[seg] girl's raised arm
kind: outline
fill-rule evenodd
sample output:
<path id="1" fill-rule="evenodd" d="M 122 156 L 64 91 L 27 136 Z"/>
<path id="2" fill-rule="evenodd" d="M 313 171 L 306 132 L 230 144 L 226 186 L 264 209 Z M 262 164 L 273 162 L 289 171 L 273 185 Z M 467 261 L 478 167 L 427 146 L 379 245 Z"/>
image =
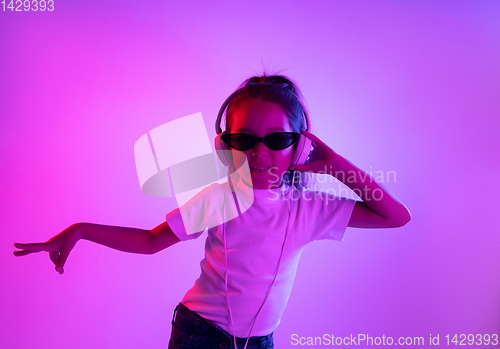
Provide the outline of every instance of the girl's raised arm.
<path id="1" fill-rule="evenodd" d="M 362 228 L 384 228 L 401 227 L 410 221 L 411 217 L 409 210 L 393 195 L 388 190 L 378 183 L 369 175 L 341 156 L 336 153 L 316 136 L 306 131 L 301 132 L 311 140 L 315 146 L 308 164 L 291 166 L 291 169 L 304 172 L 327 173 L 335 177 L 345 184 L 359 196 L 364 201 L 355 204 L 348 226 Z"/>
<path id="2" fill-rule="evenodd" d="M 113 226 L 101 225 L 89 223 L 78 223 L 69 227 L 59 234 L 44 243 L 15 243 L 14 246 L 22 251 L 14 251 L 14 255 L 21 256 L 36 252 L 46 251 L 55 265 L 56 270 L 61 274 L 64 272 L 63 267 L 70 252 L 78 240 L 83 239 L 92 241 L 99 244 L 107 246 L 114 249 L 132 253 L 149 254 L 153 254 L 162 250 L 180 241 L 170 228 L 166 221 L 160 225 L 150 230 Z"/>

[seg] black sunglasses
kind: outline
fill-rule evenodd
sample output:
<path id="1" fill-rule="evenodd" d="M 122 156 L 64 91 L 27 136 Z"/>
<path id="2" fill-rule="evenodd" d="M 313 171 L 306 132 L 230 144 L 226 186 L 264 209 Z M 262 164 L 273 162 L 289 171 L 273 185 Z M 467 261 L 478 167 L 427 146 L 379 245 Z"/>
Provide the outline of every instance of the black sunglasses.
<path id="1" fill-rule="evenodd" d="M 222 141 L 232 148 L 241 151 L 246 151 L 251 149 L 259 142 L 263 142 L 270 150 L 282 150 L 287 148 L 296 143 L 300 137 L 300 133 L 284 132 L 278 132 L 276 133 L 272 133 L 264 137 L 259 138 L 245 133 L 225 134 L 221 135 Z"/>

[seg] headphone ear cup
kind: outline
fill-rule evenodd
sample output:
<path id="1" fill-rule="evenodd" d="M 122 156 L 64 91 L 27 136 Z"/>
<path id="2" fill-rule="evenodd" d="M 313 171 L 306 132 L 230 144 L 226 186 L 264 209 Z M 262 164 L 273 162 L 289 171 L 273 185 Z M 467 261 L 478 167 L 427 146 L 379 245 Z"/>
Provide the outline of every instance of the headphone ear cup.
<path id="1" fill-rule="evenodd" d="M 291 165 L 304 165 L 307 158 L 310 152 L 312 144 L 311 140 L 305 136 L 301 134 L 300 138 L 295 147 L 294 153 L 292 157 Z"/>
<path id="2" fill-rule="evenodd" d="M 229 167 L 233 167 L 234 165 L 234 161 L 232 156 L 232 152 L 228 145 L 222 141 L 221 136 L 221 134 L 219 134 L 215 137 L 214 141 L 215 149 L 218 157 L 222 164 Z"/>

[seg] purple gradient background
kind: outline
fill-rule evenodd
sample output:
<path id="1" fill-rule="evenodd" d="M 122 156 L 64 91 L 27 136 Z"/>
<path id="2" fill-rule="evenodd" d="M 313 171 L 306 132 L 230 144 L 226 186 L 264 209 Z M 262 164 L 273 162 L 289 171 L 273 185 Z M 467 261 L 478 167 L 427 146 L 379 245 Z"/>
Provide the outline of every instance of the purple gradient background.
<path id="1" fill-rule="evenodd" d="M 46 252 L 15 258 L 13 243 L 45 241 L 75 221 L 148 228 L 163 223 L 165 214 L 174 208 L 175 200 L 147 197 L 141 193 L 134 164 L 133 144 L 142 134 L 170 120 L 201 111 L 212 141 L 215 135 L 213 124 L 220 104 L 246 77 L 262 71 L 262 65 L 296 79 L 308 102 L 315 135 L 365 171 L 396 171 L 398 181 L 384 184 L 412 211 L 412 222 L 400 229 L 365 230 L 348 228 L 343 244 L 328 241 L 311 243 L 302 257 L 292 295 L 275 336 L 276 348 L 291 348 L 290 336 L 369 334 L 373 336 L 422 336 L 428 344 L 429 334 L 440 334 L 442 347 L 446 333 L 500 333 L 500 226 L 499 219 L 500 169 L 500 1 L 327 1 L 310 3 L 267 1 L 238 4 L 232 2 L 100 1 L 56 2 L 55 12 L 33 13 L 0 12 L 0 159 L 1 163 L 0 212 L 0 348 L 167 348 L 173 309 L 197 278 L 205 239 L 178 244 L 153 256 L 128 254 L 81 240 L 69 256 L 63 276 L 57 274 Z"/>

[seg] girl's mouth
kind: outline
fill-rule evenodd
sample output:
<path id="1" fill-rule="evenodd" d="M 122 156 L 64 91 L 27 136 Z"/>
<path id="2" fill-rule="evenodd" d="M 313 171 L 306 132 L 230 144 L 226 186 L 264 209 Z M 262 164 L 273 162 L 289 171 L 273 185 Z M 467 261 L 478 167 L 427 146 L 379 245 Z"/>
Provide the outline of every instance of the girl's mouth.
<path id="1" fill-rule="evenodd" d="M 250 167 L 251 171 L 254 172 L 258 172 L 262 173 L 268 171 L 270 167 Z"/>

